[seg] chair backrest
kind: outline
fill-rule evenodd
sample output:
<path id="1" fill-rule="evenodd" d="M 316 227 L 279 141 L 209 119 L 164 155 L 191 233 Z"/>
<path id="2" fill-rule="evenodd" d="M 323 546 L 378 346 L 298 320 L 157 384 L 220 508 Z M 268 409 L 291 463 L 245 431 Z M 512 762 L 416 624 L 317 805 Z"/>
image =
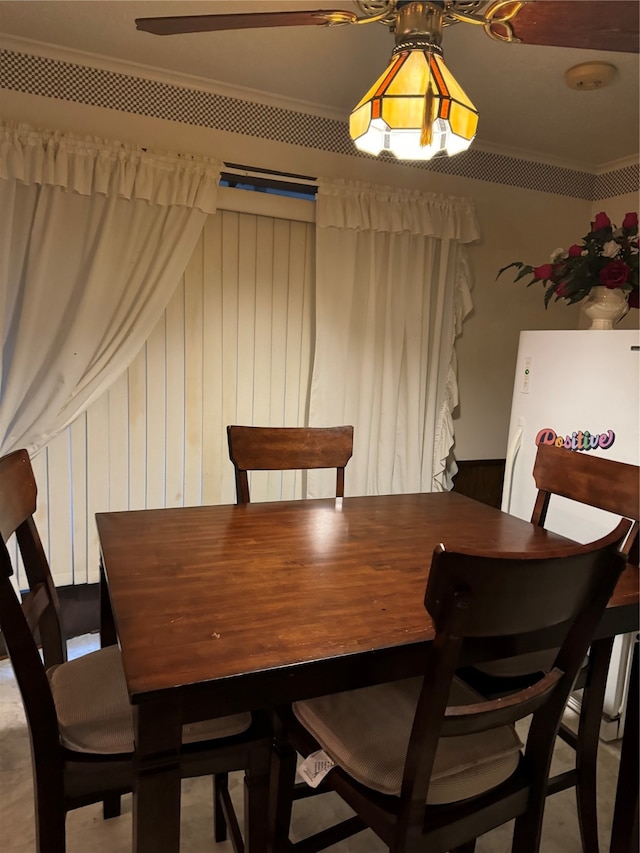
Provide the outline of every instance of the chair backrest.
<path id="1" fill-rule="evenodd" d="M 611 534 L 589 545 L 550 546 L 545 555 L 507 554 L 498 552 L 450 551 L 440 544 L 434 551 L 424 601 L 437 633 L 430 652 L 406 760 L 402 798 L 408 821 L 411 810 L 424 807 L 439 738 L 481 732 L 533 715 L 527 742 L 525 759 L 542 791 L 546 783 L 555 736 L 569 695 L 597 625 L 626 562 L 619 549 L 630 528 L 630 522 L 624 519 Z M 502 659 L 510 646 L 517 652 L 525 639 L 551 631 L 560 647 L 553 668 L 536 683 L 505 698 L 484 701 L 479 696 L 477 704 L 446 707 L 455 672 L 461 665 L 483 658 Z"/>
<path id="2" fill-rule="evenodd" d="M 227 430 L 230 458 L 235 468 L 237 504 L 250 503 L 250 498 L 247 472 L 258 470 L 299 470 L 336 468 L 336 497 L 344 497 L 344 469 L 352 455 L 353 443 L 353 426 L 343 426 L 324 428 L 292 427 L 263 427 L 228 425 Z"/>
<path id="3" fill-rule="evenodd" d="M 634 522 L 622 549 L 637 566 L 638 562 L 638 541 L 640 510 L 640 470 L 638 466 L 550 445 L 539 445 L 536 456 L 533 473 L 538 492 L 531 521 L 539 526 L 544 526 L 551 496 L 555 494 L 630 519 Z"/>
<path id="4" fill-rule="evenodd" d="M 28 454 L 25 450 L 19 450 L 0 458 L 0 627 L 22 697 L 32 740 L 34 764 L 42 766 L 49 778 L 62 773 L 57 716 L 45 668 L 62 663 L 66 660 L 66 646 L 61 629 L 58 598 L 41 542 L 32 516 L 36 508 L 37 489 Z M 15 533 L 30 589 L 20 601 L 11 581 L 13 569 L 6 542 Z M 44 664 L 38 649 L 37 637 L 42 645 Z"/>

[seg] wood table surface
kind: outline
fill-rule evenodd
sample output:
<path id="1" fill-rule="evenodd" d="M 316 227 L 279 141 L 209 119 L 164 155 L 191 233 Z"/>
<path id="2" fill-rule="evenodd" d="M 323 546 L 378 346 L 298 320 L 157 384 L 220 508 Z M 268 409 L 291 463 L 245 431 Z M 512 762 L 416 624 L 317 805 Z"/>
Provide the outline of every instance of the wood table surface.
<path id="1" fill-rule="evenodd" d="M 164 839 L 171 837 L 165 826 L 179 819 L 179 777 L 166 773 L 154 780 L 154 767 L 167 767 L 178 747 L 181 722 L 255 708 L 272 707 L 287 701 L 420 673 L 433 630 L 423 602 L 431 555 L 436 545 L 526 553 L 566 547 L 568 540 L 454 492 L 269 503 L 102 513 L 96 514 L 103 570 L 131 700 L 136 709 L 137 745 L 141 770 L 133 821 L 149 827 L 140 814 L 152 807 L 150 798 L 162 790 Z M 638 630 L 638 571 L 629 567 L 622 577 L 599 628 L 601 637 Z M 133 828 L 137 853 L 153 849 L 152 843 Z M 161 713 L 168 721 L 160 733 L 155 723 Z"/>

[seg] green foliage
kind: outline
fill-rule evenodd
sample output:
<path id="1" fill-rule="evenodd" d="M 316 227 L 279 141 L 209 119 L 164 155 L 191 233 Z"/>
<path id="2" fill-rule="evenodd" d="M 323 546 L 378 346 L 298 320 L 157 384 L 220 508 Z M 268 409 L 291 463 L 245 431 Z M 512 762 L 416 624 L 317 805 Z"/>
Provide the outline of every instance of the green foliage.
<path id="1" fill-rule="evenodd" d="M 628 294 L 630 306 L 638 308 L 639 283 L 638 213 L 627 213 L 621 228 L 612 225 L 605 213 L 599 213 L 592 224 L 591 231 L 583 237 L 581 244 L 575 244 L 567 250 L 559 249 L 554 252 L 549 262 L 537 267 L 520 261 L 515 261 L 501 268 L 497 274 L 496 279 L 508 270 L 515 270 L 514 283 L 528 279 L 527 286 L 542 282 L 544 290 L 544 303 L 546 308 L 553 297 L 555 301 L 562 299 L 568 304 L 573 304 L 587 298 L 594 286 L 605 286 L 611 289 L 621 289 Z"/>

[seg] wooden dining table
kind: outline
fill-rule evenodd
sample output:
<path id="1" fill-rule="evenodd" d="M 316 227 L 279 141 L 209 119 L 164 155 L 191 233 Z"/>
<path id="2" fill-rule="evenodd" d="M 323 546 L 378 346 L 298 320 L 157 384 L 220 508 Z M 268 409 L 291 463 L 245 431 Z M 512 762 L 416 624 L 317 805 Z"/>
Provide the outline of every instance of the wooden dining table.
<path id="1" fill-rule="evenodd" d="M 134 792 L 134 853 L 178 853 L 180 804 L 179 749 L 182 723 L 254 709 L 269 709 L 291 701 L 415 675 L 422 672 L 434 630 L 423 603 L 431 556 L 436 545 L 527 553 L 544 552 L 551 545 L 568 544 L 566 539 L 459 494 L 443 493 L 381 496 L 100 513 L 96 515 L 101 553 L 103 644 L 119 641 L 130 699 L 134 709 L 137 770 Z M 638 630 L 638 571 L 629 566 L 620 580 L 597 631 L 600 638 Z M 536 638 L 541 647 L 552 647 L 557 639 L 552 633 Z M 535 650 L 503 647 L 504 656 Z"/>

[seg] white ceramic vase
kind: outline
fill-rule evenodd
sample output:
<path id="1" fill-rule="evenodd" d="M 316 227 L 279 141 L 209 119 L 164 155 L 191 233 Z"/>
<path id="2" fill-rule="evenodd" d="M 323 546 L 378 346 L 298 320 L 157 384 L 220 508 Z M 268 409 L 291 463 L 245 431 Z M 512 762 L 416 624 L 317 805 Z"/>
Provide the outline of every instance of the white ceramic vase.
<path id="1" fill-rule="evenodd" d="M 590 329 L 612 329 L 614 324 L 624 317 L 629 310 L 628 301 L 628 294 L 620 288 L 612 289 L 602 286 L 595 286 L 590 290 L 590 295 L 583 305 L 583 311 L 591 320 Z"/>

